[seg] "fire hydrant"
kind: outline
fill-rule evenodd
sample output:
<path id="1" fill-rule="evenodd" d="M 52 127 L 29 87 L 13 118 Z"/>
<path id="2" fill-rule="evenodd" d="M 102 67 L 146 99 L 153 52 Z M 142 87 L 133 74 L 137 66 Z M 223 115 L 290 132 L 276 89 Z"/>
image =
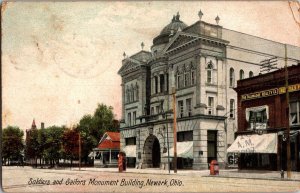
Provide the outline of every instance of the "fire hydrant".
<path id="1" fill-rule="evenodd" d="M 219 175 L 219 165 L 217 161 L 216 160 L 212 160 L 210 164 L 210 175 Z"/>
<path id="2" fill-rule="evenodd" d="M 284 177 L 284 170 L 281 170 L 280 173 L 282 180 Z"/>

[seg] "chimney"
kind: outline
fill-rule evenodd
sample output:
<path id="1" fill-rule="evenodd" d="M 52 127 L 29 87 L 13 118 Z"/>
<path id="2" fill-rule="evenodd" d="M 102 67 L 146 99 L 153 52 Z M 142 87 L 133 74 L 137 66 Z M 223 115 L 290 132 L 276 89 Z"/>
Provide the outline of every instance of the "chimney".
<path id="1" fill-rule="evenodd" d="M 41 122 L 41 129 L 44 129 L 45 124 L 43 123 L 45 122 Z"/>

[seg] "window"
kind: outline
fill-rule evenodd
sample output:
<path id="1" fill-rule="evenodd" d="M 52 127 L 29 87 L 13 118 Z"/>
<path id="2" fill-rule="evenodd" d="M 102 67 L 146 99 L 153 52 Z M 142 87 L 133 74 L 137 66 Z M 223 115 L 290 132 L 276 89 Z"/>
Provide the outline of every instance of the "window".
<path id="1" fill-rule="evenodd" d="M 166 87 L 166 91 L 169 91 L 169 74 L 167 72 L 166 77 L 166 85 L 167 83 Z"/>
<path id="2" fill-rule="evenodd" d="M 234 87 L 235 80 L 234 69 L 232 68 L 230 68 L 230 86 L 233 87 Z"/>
<path id="3" fill-rule="evenodd" d="M 215 160 L 218 158 L 217 157 L 217 131 L 213 130 L 208 130 L 207 133 L 207 160 L 209 164 L 212 160 L 216 159 Z"/>
<path id="4" fill-rule="evenodd" d="M 178 115 L 180 118 L 183 117 L 184 112 L 183 107 L 183 101 L 181 100 L 182 101 L 178 101 Z"/>
<path id="5" fill-rule="evenodd" d="M 189 141 L 193 141 L 193 131 L 185 131 L 181 132 L 178 132 L 177 135 L 177 140 L 178 142 Z"/>
<path id="6" fill-rule="evenodd" d="M 293 125 L 299 125 L 300 123 L 300 102 L 298 101 L 296 102 L 291 102 L 290 105 L 290 124 Z"/>
<path id="7" fill-rule="evenodd" d="M 208 97 L 208 114 L 211 115 L 213 114 L 214 104 L 214 97 Z"/>
<path id="8" fill-rule="evenodd" d="M 161 93 L 164 92 L 165 88 L 164 89 L 165 85 L 165 81 L 164 76 L 162 73 L 160 76 L 160 91 Z"/>
<path id="9" fill-rule="evenodd" d="M 234 99 L 230 99 L 230 118 L 234 118 L 234 109 L 235 111 L 234 106 L 235 106 Z"/>
<path id="10" fill-rule="evenodd" d="M 136 111 L 134 111 L 133 114 L 133 125 L 137 124 L 136 123 Z"/>
<path id="11" fill-rule="evenodd" d="M 242 70 L 240 70 L 240 80 L 244 79 L 244 71 Z"/>
<path id="12" fill-rule="evenodd" d="M 151 113 L 150 111 L 151 115 L 154 115 L 154 107 L 151 107 Z"/>
<path id="13" fill-rule="evenodd" d="M 156 114 L 159 114 L 160 112 L 160 106 L 156 106 Z"/>
<path id="14" fill-rule="evenodd" d="M 185 72 L 184 77 L 184 86 L 186 87 L 190 85 L 190 73 L 189 72 Z"/>
<path id="15" fill-rule="evenodd" d="M 155 89 L 154 88 L 154 93 L 157 94 L 158 92 L 158 78 L 156 75 L 154 78 L 154 85 L 155 83 L 154 87 Z"/>
<path id="16" fill-rule="evenodd" d="M 131 126 L 131 113 L 128 113 L 127 120 L 128 127 L 129 126 Z"/>
<path id="17" fill-rule="evenodd" d="M 186 100 L 186 107 L 187 115 L 190 116 L 192 115 L 192 111 L 191 102 L 191 98 L 187 99 Z"/>
<path id="18" fill-rule="evenodd" d="M 207 67 L 207 83 L 213 84 L 212 83 L 212 74 L 213 66 L 211 62 L 212 61 L 210 61 Z"/>
<path id="19" fill-rule="evenodd" d="M 261 106 L 249 108 L 246 108 L 246 119 L 249 124 L 249 129 L 265 129 L 267 128 L 268 114 L 268 106 L 264 105 L 266 106 Z"/>
<path id="20" fill-rule="evenodd" d="M 128 137 L 130 138 L 125 138 L 125 144 L 128 145 L 136 145 L 136 137 Z"/>
<path id="21" fill-rule="evenodd" d="M 136 99 L 138 102 L 139 98 L 139 90 L 138 83 L 136 83 Z"/>
<path id="22" fill-rule="evenodd" d="M 195 83 L 195 70 L 192 70 L 191 73 L 191 85 L 194 85 Z"/>
<path id="23" fill-rule="evenodd" d="M 250 78 L 254 76 L 254 75 L 252 71 L 251 72 L 250 70 L 249 75 Z"/>
<path id="24" fill-rule="evenodd" d="M 177 74 L 177 86 L 178 90 L 180 88 L 182 88 L 182 75 L 181 74 Z"/>

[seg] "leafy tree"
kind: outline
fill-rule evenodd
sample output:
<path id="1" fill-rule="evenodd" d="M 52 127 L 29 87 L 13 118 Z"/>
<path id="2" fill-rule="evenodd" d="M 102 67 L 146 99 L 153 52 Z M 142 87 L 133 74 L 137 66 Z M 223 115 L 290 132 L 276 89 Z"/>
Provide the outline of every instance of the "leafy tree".
<path id="1" fill-rule="evenodd" d="M 62 145 L 63 135 L 66 128 L 64 127 L 52 126 L 45 129 L 46 138 L 45 147 L 45 158 L 50 161 L 51 166 L 54 166 L 59 160 L 62 156 Z"/>
<path id="2" fill-rule="evenodd" d="M 42 162 L 45 158 L 46 154 L 45 150 L 46 146 L 46 142 L 47 138 L 45 129 L 43 128 L 42 128 L 38 130 L 38 156 L 40 159 L 40 165 L 42 165 Z"/>
<path id="3" fill-rule="evenodd" d="M 104 104 L 98 104 L 98 105 L 93 115 L 84 115 L 81 119 L 76 129 L 80 131 L 82 143 L 82 157 L 87 163 L 89 151 L 90 152 L 91 152 L 93 148 L 97 146 L 101 136 L 107 131 L 116 131 L 119 126 L 119 122 L 118 121 L 114 119 L 113 108 Z"/>
<path id="4" fill-rule="evenodd" d="M 76 158 L 78 158 L 79 152 L 79 132 L 74 129 L 65 129 L 65 130 L 63 134 L 62 141 L 64 156 L 64 158 L 71 160 L 71 164 L 72 166 L 72 161 Z"/>
<path id="5" fill-rule="evenodd" d="M 26 160 L 34 160 L 34 161 L 37 166 L 37 159 L 39 155 L 39 151 L 38 134 L 38 129 L 37 131 L 36 127 L 34 127 L 26 131 L 26 139 L 25 154 Z"/>
<path id="6" fill-rule="evenodd" d="M 18 160 L 22 159 L 22 152 L 24 148 L 23 140 L 24 132 L 17 127 L 13 126 L 9 126 L 5 128 L 4 127 L 2 134 L 2 156 L 5 160 L 8 159 L 8 161 L 13 160 Z"/>

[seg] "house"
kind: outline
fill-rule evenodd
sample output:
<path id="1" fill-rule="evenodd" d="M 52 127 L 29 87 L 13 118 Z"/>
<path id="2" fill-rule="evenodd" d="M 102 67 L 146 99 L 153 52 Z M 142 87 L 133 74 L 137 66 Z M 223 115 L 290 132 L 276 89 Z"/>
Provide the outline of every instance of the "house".
<path id="1" fill-rule="evenodd" d="M 118 157 L 118 156 L 120 149 L 120 133 L 118 132 L 106 132 L 104 134 L 99 142 L 97 147 L 92 150 L 94 151 L 90 153 L 89 157 L 90 157 L 95 160 L 94 161 L 94 166 L 97 167 L 117 167 Z"/>

